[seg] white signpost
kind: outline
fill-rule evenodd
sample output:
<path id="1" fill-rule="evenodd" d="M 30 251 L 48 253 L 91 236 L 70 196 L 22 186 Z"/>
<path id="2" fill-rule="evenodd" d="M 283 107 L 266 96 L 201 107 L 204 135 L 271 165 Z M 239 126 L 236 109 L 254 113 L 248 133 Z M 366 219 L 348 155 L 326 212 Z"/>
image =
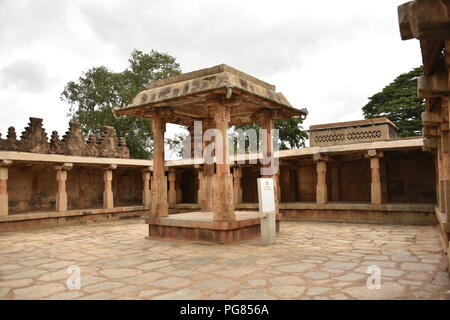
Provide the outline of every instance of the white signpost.
<path id="1" fill-rule="evenodd" d="M 271 245 L 275 243 L 276 233 L 276 214 L 275 199 L 274 182 L 272 178 L 257 178 L 258 189 L 259 205 L 259 210 L 261 214 L 261 241 L 263 246 Z"/>

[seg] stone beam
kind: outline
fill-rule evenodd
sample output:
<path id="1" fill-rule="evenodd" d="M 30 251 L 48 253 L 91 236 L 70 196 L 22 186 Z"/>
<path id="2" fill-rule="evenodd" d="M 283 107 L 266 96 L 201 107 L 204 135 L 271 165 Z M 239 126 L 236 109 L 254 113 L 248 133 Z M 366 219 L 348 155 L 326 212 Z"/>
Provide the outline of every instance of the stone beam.
<path id="1" fill-rule="evenodd" d="M 445 0 L 417 0 L 415 1 L 411 1 L 401 5 L 398 8 L 398 13 L 400 32 L 402 40 L 413 39 L 411 38 L 424 39 L 450 39 L 450 4 Z"/>
<path id="2" fill-rule="evenodd" d="M 425 111 L 421 113 L 422 121 L 422 122 L 424 126 L 436 126 L 440 124 L 442 120 L 441 119 L 441 115 L 436 111 Z"/>
<path id="3" fill-rule="evenodd" d="M 449 80 L 448 76 L 449 76 L 447 72 L 443 72 L 430 75 L 423 75 L 418 78 L 418 97 L 422 99 L 447 96 L 450 95 L 450 89 L 448 85 Z"/>

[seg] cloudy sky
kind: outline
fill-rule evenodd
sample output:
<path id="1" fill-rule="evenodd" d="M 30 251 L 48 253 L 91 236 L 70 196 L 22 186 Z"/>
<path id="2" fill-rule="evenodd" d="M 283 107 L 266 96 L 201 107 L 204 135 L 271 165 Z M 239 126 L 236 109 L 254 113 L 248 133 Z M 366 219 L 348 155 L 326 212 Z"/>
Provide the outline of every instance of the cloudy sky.
<path id="1" fill-rule="evenodd" d="M 127 67 L 127 59 L 134 48 L 144 51 L 156 50 L 168 53 L 176 58 L 185 72 L 224 63 L 275 85 L 296 108 L 308 107 L 309 115 L 304 128 L 313 124 L 362 119 L 361 107 L 367 103 L 367 98 L 380 90 L 398 75 L 421 64 L 418 41 L 401 41 L 397 21 L 397 6 L 407 0 L 281 1 L 214 1 L 130 0 L 126 1 L 16 0 L 0 0 L 0 132 L 5 136 L 7 127 L 14 125 L 20 133 L 31 116 L 43 118 L 48 135 L 54 129 L 64 134 L 68 126 L 68 105 L 60 100 L 60 94 L 68 81 L 77 79 L 83 71 L 96 66 L 104 65 L 115 71 L 121 71 Z"/>

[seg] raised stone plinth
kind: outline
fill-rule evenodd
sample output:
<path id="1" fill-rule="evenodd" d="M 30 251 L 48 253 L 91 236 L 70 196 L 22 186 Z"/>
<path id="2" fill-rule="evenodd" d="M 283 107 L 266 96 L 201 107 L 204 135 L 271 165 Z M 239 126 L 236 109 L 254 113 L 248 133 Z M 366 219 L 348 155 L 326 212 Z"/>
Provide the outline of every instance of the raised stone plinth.
<path id="1" fill-rule="evenodd" d="M 162 218 L 154 217 L 147 217 L 145 221 L 149 226 L 149 238 L 160 238 L 182 240 L 186 240 L 196 242 L 205 242 L 226 244 L 256 238 L 260 236 L 260 216 L 259 212 L 253 212 L 235 211 L 236 221 L 223 222 L 213 221 L 213 212 L 193 212 L 176 214 L 172 214 L 167 217 Z M 282 215 L 277 215 L 276 220 L 277 232 L 279 232 L 279 223 Z"/>

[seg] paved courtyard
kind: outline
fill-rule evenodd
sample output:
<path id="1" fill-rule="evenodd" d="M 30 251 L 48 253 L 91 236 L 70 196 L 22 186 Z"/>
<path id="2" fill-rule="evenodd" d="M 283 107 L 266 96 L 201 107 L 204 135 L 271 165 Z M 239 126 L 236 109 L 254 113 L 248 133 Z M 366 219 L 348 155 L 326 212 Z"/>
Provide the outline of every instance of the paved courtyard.
<path id="1" fill-rule="evenodd" d="M 283 221 L 276 245 L 262 248 L 257 240 L 232 245 L 210 245 L 145 239 L 147 229 L 141 220 L 128 220 L 116 222 L 62 227 L 32 231 L 0 233 L 0 299 L 400 299 L 450 299 L 450 285 L 445 257 L 442 253 L 435 228 L 430 226 L 408 226 L 291 222 Z M 367 289 L 367 267 L 377 265 L 381 270 L 381 289 Z M 81 289 L 69 290 L 66 285 L 68 266 L 80 267 Z"/>

